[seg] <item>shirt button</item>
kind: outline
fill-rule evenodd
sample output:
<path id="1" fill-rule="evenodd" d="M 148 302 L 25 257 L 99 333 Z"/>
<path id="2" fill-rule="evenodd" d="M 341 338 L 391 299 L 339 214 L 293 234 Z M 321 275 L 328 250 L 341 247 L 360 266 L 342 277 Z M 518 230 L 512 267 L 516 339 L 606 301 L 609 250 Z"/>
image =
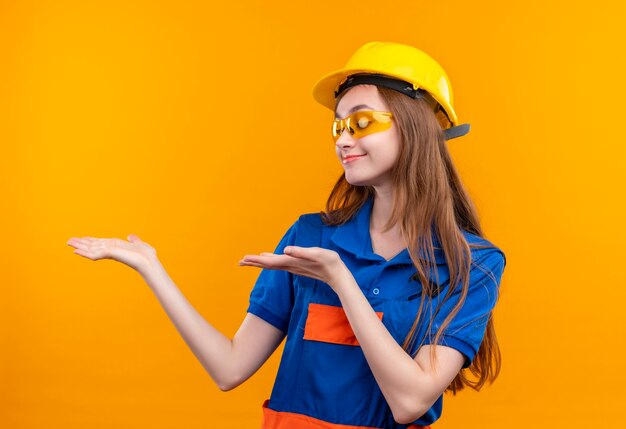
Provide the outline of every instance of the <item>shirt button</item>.
<path id="1" fill-rule="evenodd" d="M 378 288 L 374 288 L 372 291 L 374 295 L 378 295 L 379 294 L 379 290 Z"/>

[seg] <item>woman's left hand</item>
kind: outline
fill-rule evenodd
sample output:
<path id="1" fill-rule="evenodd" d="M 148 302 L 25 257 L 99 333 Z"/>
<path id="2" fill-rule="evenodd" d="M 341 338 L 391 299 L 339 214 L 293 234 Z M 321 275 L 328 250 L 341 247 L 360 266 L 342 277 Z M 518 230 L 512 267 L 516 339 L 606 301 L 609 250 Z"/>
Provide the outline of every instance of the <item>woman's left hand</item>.
<path id="1" fill-rule="evenodd" d="M 239 261 L 239 266 L 254 266 L 267 269 L 274 269 L 285 270 L 297 275 L 301 275 L 317 279 L 331 286 L 336 291 L 336 286 L 344 275 L 349 271 L 341 259 L 337 252 L 327 249 L 319 247 L 286 246 L 283 255 L 268 252 L 264 252 L 258 255 L 245 255 L 243 259 Z"/>

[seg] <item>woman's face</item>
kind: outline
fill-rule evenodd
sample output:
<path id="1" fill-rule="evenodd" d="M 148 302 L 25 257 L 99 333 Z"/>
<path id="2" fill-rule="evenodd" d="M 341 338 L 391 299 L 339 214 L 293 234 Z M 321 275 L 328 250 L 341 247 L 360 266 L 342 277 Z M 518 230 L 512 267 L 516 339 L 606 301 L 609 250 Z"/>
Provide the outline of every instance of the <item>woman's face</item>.
<path id="1" fill-rule="evenodd" d="M 387 130 L 375 133 L 356 139 L 345 129 L 336 142 L 336 152 L 344 169 L 346 180 L 351 184 L 357 186 L 381 186 L 390 182 L 390 171 L 397 161 L 400 151 L 400 143 L 396 125 L 392 119 L 392 126 Z M 335 111 L 336 118 L 345 118 L 355 111 L 364 110 L 389 111 L 388 107 L 380 97 L 376 86 L 362 84 L 349 88 L 336 106 Z M 349 155 L 362 155 L 347 162 L 343 159 Z"/>

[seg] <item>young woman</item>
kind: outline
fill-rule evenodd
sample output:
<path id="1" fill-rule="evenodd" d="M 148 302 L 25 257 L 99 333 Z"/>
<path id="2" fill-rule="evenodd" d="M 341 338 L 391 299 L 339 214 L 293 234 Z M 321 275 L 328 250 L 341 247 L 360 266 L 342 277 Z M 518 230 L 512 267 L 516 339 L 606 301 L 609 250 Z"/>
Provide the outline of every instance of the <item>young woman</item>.
<path id="1" fill-rule="evenodd" d="M 323 77 L 313 88 L 313 98 L 336 113 L 332 129 L 336 152 L 344 171 L 330 194 L 325 212 L 303 214 L 290 226 L 273 253 L 244 256 L 239 265 L 263 268 L 251 292 L 247 316 L 232 340 L 221 334 L 200 316 L 178 290 L 157 259 L 155 249 L 132 234 L 127 241 L 117 239 L 73 238 L 68 241 L 78 254 L 94 260 L 110 257 L 136 269 L 151 287 L 183 338 L 220 388 L 227 391 L 246 381 L 267 359 L 286 336 L 284 351 L 271 397 L 263 403 L 263 429 L 301 428 L 368 429 L 427 428 L 441 416 L 444 390 L 455 394 L 466 386 L 479 390 L 486 381 L 494 382 L 501 364 L 492 317 L 506 260 L 503 252 L 483 237 L 477 214 L 452 162 L 445 142 L 468 133 L 468 125 L 459 125 L 453 108 L 450 81 L 442 68 L 427 54 L 413 47 L 399 43 L 373 42 L 363 45 L 352 55 L 345 67 Z M 467 378 L 467 371 L 477 380 Z"/>

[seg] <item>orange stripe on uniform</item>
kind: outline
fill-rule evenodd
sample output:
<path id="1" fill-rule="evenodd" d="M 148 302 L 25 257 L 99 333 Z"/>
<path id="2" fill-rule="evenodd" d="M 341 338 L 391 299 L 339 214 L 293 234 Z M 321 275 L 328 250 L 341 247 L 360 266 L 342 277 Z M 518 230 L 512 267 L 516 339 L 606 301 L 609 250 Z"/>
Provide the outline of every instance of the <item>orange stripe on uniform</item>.
<path id="1" fill-rule="evenodd" d="M 368 426 L 360 426 L 337 424 L 328 422 L 298 413 L 286 412 L 279 412 L 268 408 L 269 399 L 264 401 L 263 406 L 263 420 L 261 429 L 381 429 Z M 430 426 L 409 425 L 406 429 L 431 429 Z"/>
<path id="2" fill-rule="evenodd" d="M 359 344 L 345 313 L 343 307 L 314 303 L 309 303 L 307 318 L 304 331 L 304 339 L 339 344 L 359 346 Z M 383 312 L 376 312 L 377 315 L 382 322 Z"/>

